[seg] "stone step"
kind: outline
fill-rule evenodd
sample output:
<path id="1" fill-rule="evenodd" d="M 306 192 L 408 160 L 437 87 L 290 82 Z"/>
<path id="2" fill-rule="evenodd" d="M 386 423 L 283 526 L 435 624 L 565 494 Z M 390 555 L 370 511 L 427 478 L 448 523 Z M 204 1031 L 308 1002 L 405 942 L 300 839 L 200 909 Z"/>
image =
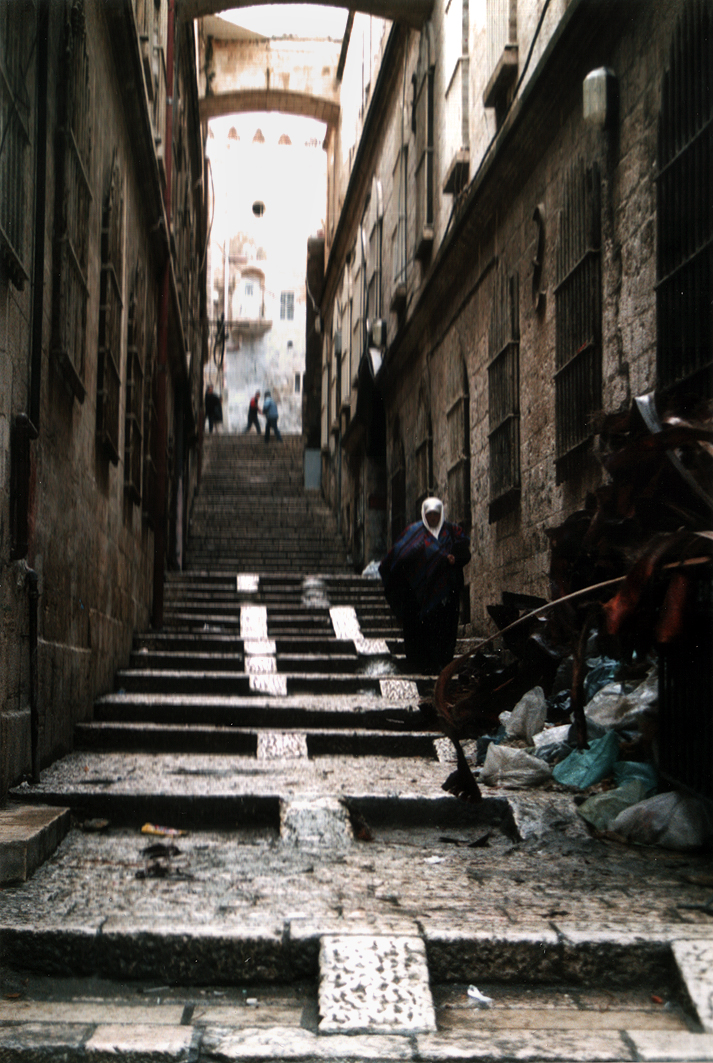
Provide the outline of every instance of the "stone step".
<path id="1" fill-rule="evenodd" d="M 380 697 L 375 695 L 313 694 L 276 695 L 270 696 L 257 692 L 251 695 L 225 695 L 118 693 L 103 695 L 94 704 L 94 719 L 101 722 L 133 722 L 218 725 L 285 730 L 300 729 L 361 729 L 403 732 L 426 729 L 430 724 L 418 708 L 418 685 L 409 683 L 413 696 Z M 401 681 L 395 679 L 395 692 L 402 690 Z"/>
<path id="2" fill-rule="evenodd" d="M 267 666 L 260 660 L 251 672 L 248 661 L 247 671 L 233 672 L 145 669 L 119 670 L 115 678 L 116 688 L 127 693 L 175 695 L 191 694 L 203 695 L 248 696 L 251 692 L 262 693 L 274 688 L 276 694 L 288 697 L 293 694 L 374 695 L 381 696 L 380 679 L 366 675 L 320 672 L 288 673 L 277 669 L 275 658 L 267 658 Z"/>
<path id="3" fill-rule="evenodd" d="M 122 751 L 168 753 L 232 754 L 242 756 L 259 756 L 263 745 L 277 749 L 283 743 L 294 755 L 300 749 L 308 759 L 323 756 L 376 757 L 409 757 L 435 759 L 434 735 L 431 731 L 398 733 L 393 731 L 329 729 L 312 730 L 294 729 L 283 733 L 253 728 L 172 724 L 101 722 L 79 723 L 75 729 L 75 749 L 111 752 Z"/>
<path id="4" fill-rule="evenodd" d="M 12 883 L 25 882 L 45 860 L 51 855 L 70 828 L 70 815 L 68 810 L 54 807 L 20 805 L 9 803 L 0 808 L 0 888 Z"/>

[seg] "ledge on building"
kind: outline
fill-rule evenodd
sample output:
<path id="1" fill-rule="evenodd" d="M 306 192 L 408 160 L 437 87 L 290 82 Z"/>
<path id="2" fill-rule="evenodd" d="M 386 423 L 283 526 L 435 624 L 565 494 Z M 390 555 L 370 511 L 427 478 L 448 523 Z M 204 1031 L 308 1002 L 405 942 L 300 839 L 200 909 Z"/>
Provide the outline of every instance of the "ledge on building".
<path id="1" fill-rule="evenodd" d="M 251 337 L 258 337 L 263 335 L 272 328 L 273 323 L 271 319 L 263 318 L 255 319 L 241 318 L 228 323 L 228 330 L 232 333 L 237 333 L 244 336 Z"/>
<path id="2" fill-rule="evenodd" d="M 414 256 L 417 260 L 422 261 L 428 259 L 432 251 L 434 236 L 434 230 L 432 226 L 424 225 L 417 239 Z"/>
<path id="3" fill-rule="evenodd" d="M 469 172 L 469 148 L 463 147 L 455 152 L 447 170 L 443 186 L 443 192 L 447 194 L 455 194 L 462 190 L 468 182 Z"/>
<path id="4" fill-rule="evenodd" d="M 391 295 L 390 306 L 390 311 L 396 314 L 401 314 L 405 307 L 407 296 L 407 287 L 405 282 L 400 282 L 395 285 Z"/>
<path id="5" fill-rule="evenodd" d="M 486 108 L 494 108 L 516 81 L 518 70 L 518 44 L 513 44 L 506 45 L 493 73 L 486 86 L 483 96 L 483 103 Z"/>

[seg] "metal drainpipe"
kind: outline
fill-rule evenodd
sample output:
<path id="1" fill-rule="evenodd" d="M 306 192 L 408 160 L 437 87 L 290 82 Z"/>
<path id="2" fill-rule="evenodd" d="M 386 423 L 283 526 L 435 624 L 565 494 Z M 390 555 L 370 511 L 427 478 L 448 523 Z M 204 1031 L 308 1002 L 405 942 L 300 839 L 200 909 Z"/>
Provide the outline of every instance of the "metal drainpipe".
<path id="1" fill-rule="evenodd" d="M 167 87 L 165 142 L 165 164 L 166 178 L 165 199 L 168 233 L 168 252 L 160 291 L 157 349 L 157 414 L 158 426 L 157 459 L 156 512 L 154 536 L 153 621 L 155 628 L 162 629 L 164 608 L 164 571 L 166 547 L 166 486 L 167 464 L 167 421 L 168 326 L 170 291 L 171 259 L 172 140 L 174 72 L 174 48 L 175 0 L 169 0 L 167 15 L 166 73 Z"/>

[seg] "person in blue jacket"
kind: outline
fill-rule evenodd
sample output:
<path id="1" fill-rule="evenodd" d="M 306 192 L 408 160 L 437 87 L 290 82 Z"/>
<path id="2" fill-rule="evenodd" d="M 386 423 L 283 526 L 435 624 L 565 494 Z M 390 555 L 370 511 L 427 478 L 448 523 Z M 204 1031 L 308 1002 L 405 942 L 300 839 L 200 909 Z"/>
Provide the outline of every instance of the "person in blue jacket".
<path id="1" fill-rule="evenodd" d="M 446 521 L 442 500 L 428 497 L 422 504 L 422 519 L 408 526 L 381 563 L 379 569 L 388 603 L 402 625 L 406 657 L 410 665 L 422 671 L 441 670 L 454 656 L 461 591 L 464 585 L 463 569 L 470 559 L 470 540 L 460 526 Z"/>
<path id="2" fill-rule="evenodd" d="M 266 420 L 265 431 L 264 435 L 266 444 L 268 442 L 271 430 L 274 432 L 276 440 L 281 441 L 282 438 L 277 424 L 278 418 L 278 412 L 276 404 L 272 398 L 270 391 L 266 391 L 263 403 L 262 413 Z"/>

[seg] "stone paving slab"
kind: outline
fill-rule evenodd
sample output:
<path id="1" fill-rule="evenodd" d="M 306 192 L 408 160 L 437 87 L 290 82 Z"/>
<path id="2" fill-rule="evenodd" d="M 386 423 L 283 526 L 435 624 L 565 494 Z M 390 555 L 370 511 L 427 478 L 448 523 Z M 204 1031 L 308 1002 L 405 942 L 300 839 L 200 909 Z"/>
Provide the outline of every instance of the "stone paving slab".
<path id="1" fill-rule="evenodd" d="M 644 1063 L 695 1063 L 695 1061 L 713 1061 L 713 1036 L 709 1034 L 675 1033 L 643 1031 L 631 1031 L 629 1036 L 636 1053 L 636 1058 Z"/>
<path id="2" fill-rule="evenodd" d="M 632 1046 L 622 1034 L 614 1033 L 607 1035 L 585 1035 L 568 1032 L 542 1031 L 519 1031 L 512 1033 L 471 1035 L 467 1038 L 444 1035 L 421 1035 L 417 1037 L 417 1058 L 423 1063 L 495 1063 L 506 1060 L 521 1063 L 614 1063 L 636 1059 Z"/>
<path id="3" fill-rule="evenodd" d="M 221 1063 L 236 1061 L 243 1063 L 257 1063 L 262 1060 L 280 1060 L 304 1063 L 348 1063 L 366 1061 L 381 1063 L 415 1059 L 409 1038 L 380 1035 L 338 1035 L 323 1037 L 310 1031 L 289 1027 L 266 1030 L 258 1028 L 241 1030 L 207 1030 L 201 1044 L 201 1057 Z"/>
<path id="4" fill-rule="evenodd" d="M 20 805 L 9 803 L 0 809 L 0 886 L 15 881 L 26 881 L 55 849 L 70 828 L 70 814 L 68 809 L 37 805 Z"/>
<path id="5" fill-rule="evenodd" d="M 695 1008 L 703 1028 L 708 1034 L 713 1034 L 713 932 L 710 940 L 696 941 L 678 941 L 674 943 L 673 950 L 676 963 L 687 988 L 688 993 Z"/>
<path id="6" fill-rule="evenodd" d="M 424 944 L 420 937 L 392 936 L 323 936 L 320 947 L 319 1032 L 324 1034 L 345 1033 L 376 1033 L 408 1034 L 436 1032 L 435 1011 L 429 985 L 429 974 Z"/>
<path id="7" fill-rule="evenodd" d="M 144 1024 L 129 1026 L 123 1024 L 99 1025 L 85 1045 L 86 1059 L 99 1063 L 105 1061 L 112 1063 L 119 1057 L 124 1063 L 152 1063 L 160 1061 L 181 1061 L 189 1059 L 194 1032 L 192 1028 L 179 1026 L 155 1026 Z"/>

